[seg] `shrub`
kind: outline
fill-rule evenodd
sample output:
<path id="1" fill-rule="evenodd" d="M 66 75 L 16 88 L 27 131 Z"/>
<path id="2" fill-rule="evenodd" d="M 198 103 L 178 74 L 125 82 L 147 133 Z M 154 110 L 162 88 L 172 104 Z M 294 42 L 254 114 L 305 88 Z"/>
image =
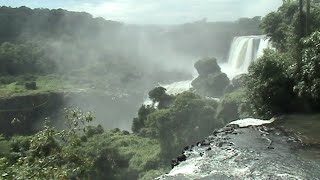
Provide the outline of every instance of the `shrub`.
<path id="1" fill-rule="evenodd" d="M 145 127 L 145 122 L 147 118 L 147 116 L 151 113 L 155 111 L 155 108 L 152 106 L 148 106 L 142 105 L 139 110 L 138 113 L 138 117 L 133 119 L 132 127 L 131 128 L 134 133 L 139 133 L 140 130 Z"/>
<path id="2" fill-rule="evenodd" d="M 217 119 L 220 119 L 226 124 L 234 120 L 236 120 L 240 118 L 245 118 L 251 116 L 252 116 L 253 113 L 252 113 L 250 108 L 246 108 L 248 107 L 247 97 L 244 88 L 241 88 L 231 93 L 225 94 L 223 98 L 220 100 L 219 105 L 217 109 L 217 116 L 216 114 Z"/>
<path id="3" fill-rule="evenodd" d="M 320 32 L 318 31 L 316 32 L 315 32 L 309 37 L 304 40 L 304 48 L 303 55 L 301 72 L 301 76 L 297 84 L 294 89 L 297 94 L 298 94 L 300 98 L 304 99 L 304 102 L 307 103 L 315 110 L 319 109 L 320 105 Z"/>
<path id="4" fill-rule="evenodd" d="M 14 82 L 16 82 L 16 78 L 13 76 L 1 76 L 0 79 L 0 86 L 1 84 L 5 85 L 10 84 Z"/>
<path id="5" fill-rule="evenodd" d="M 37 88 L 36 82 L 32 81 L 34 82 L 26 82 L 25 84 L 25 88 L 28 90 L 36 90 Z"/>
<path id="6" fill-rule="evenodd" d="M 102 134 L 104 131 L 103 127 L 100 125 L 96 126 L 98 127 L 92 126 L 88 126 L 86 130 L 86 135 L 87 137 L 91 137 L 98 134 Z"/>
<path id="7" fill-rule="evenodd" d="M 198 95 L 187 91 L 175 96 L 173 101 L 168 108 L 158 109 L 153 109 L 142 107 L 139 112 L 139 117 L 134 120 L 133 126 L 136 132 L 137 133 L 145 137 L 151 137 L 157 139 L 159 139 L 161 148 L 161 154 L 164 160 L 166 161 L 178 155 L 180 151 L 183 147 L 193 143 L 195 143 L 208 135 L 216 128 L 219 128 L 224 124 L 215 118 L 216 114 L 217 102 L 213 100 L 203 99 Z M 142 123 L 144 128 L 135 128 L 141 126 Z"/>
<path id="8" fill-rule="evenodd" d="M 66 120 L 69 128 L 62 130 L 58 130 L 45 124 L 44 129 L 33 135 L 12 137 L 9 142 L 0 135 L 0 176 L 4 179 L 101 179 L 137 179 L 145 175 L 147 171 L 156 172 L 156 169 L 164 169 L 160 159 L 160 145 L 158 140 L 141 137 L 128 132 L 117 129 L 111 132 L 104 132 L 101 126 L 94 127 L 92 126 L 87 126 L 87 123 L 92 121 L 93 117 L 91 113 L 85 113 L 78 109 L 66 109 Z M 11 147 L 4 149 L 1 142 L 3 142 Z M 9 151 L 9 153 L 1 154 L 5 150 Z M 79 139 L 86 139 L 84 142 Z"/>
<path id="9" fill-rule="evenodd" d="M 246 84 L 248 99 L 251 104 L 255 114 L 267 117 L 277 114 L 285 113 L 290 111 L 291 105 L 294 98 L 293 89 L 294 82 L 291 75 L 290 70 L 290 61 L 286 55 L 278 53 L 273 50 L 266 50 L 263 56 L 257 61 L 252 64 L 249 68 L 249 72 L 247 77 Z"/>
<path id="10" fill-rule="evenodd" d="M 7 140 L 0 134 L 0 158 L 4 156 L 5 155 L 7 155 L 10 151 L 10 146 Z"/>

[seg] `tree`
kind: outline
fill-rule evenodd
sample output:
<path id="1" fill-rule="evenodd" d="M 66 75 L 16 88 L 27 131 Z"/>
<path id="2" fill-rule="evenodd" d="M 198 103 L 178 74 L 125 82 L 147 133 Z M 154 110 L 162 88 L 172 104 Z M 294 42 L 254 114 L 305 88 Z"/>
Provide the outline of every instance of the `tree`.
<path id="1" fill-rule="evenodd" d="M 286 113 L 291 110 L 291 105 L 294 99 L 294 95 L 292 90 L 294 85 L 294 82 L 291 75 L 292 74 L 288 68 L 290 65 L 290 58 L 284 54 L 280 54 L 273 50 L 267 50 L 264 54 L 258 61 L 253 63 L 249 68 L 249 71 L 246 82 L 247 92 L 248 98 L 256 115 L 265 117 L 269 118 L 274 115 L 279 114 Z"/>
<path id="2" fill-rule="evenodd" d="M 135 133 L 145 137 L 151 137 L 159 140 L 161 148 L 161 152 L 162 156 L 165 160 L 169 160 L 179 154 L 180 151 L 183 147 L 196 142 L 208 135 L 216 128 L 220 128 L 223 124 L 221 121 L 216 119 L 216 114 L 217 102 L 213 100 L 207 100 L 200 98 L 202 97 L 191 92 L 184 92 L 173 97 L 173 100 L 168 107 L 157 109 L 149 109 L 149 107 L 141 107 L 139 111 L 144 112 L 139 115 L 139 117 L 134 119 L 133 129 L 135 129 Z M 139 125 L 143 124 L 142 127 Z"/>
<path id="3" fill-rule="evenodd" d="M 154 103 L 158 102 L 158 106 L 156 106 L 160 109 L 163 108 L 168 107 L 173 99 L 171 96 L 166 93 L 166 89 L 162 87 L 157 87 L 155 88 L 149 92 L 149 97 L 153 102 Z"/>
<path id="4" fill-rule="evenodd" d="M 304 49 L 302 59 L 301 76 L 296 86 L 295 85 L 295 90 L 299 96 L 300 97 L 306 100 L 305 103 L 307 103 L 315 110 L 317 110 L 320 106 L 319 102 L 320 100 L 320 55 L 319 57 L 320 49 L 319 45 L 320 43 L 320 32 L 318 31 L 313 33 L 312 33 L 310 37 L 306 38 L 304 41 Z"/>

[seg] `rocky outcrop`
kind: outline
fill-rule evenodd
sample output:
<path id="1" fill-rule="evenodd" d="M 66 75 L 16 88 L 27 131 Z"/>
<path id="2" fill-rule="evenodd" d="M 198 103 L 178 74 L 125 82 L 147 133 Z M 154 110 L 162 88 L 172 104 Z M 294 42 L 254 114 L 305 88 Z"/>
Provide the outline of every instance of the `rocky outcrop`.
<path id="1" fill-rule="evenodd" d="M 231 80 L 231 83 L 225 88 L 224 93 L 230 93 L 235 91 L 240 88 L 243 88 L 245 84 L 245 80 L 246 76 L 245 74 L 241 74 L 236 76 Z"/>
<path id="2" fill-rule="evenodd" d="M 275 179 L 319 179 L 320 175 L 320 162 L 319 149 L 318 145 L 306 146 L 299 137 L 285 129 L 282 122 L 265 121 L 250 119 L 230 124 L 223 128 L 215 132 L 209 137 L 193 146 L 185 148 L 182 158 L 174 160 L 174 167 L 169 174 L 159 177 L 158 180 L 169 180 L 173 179 L 177 180 L 200 179 L 228 180 L 247 179 L 260 179 L 264 180 Z M 251 122 L 256 126 L 250 126 Z"/>
<path id="3" fill-rule="evenodd" d="M 226 74 L 222 72 L 215 58 L 205 58 L 196 62 L 194 66 L 196 69 L 199 75 L 196 79 L 193 80 L 192 85 L 196 92 L 201 95 L 205 96 L 214 97 L 220 97 L 224 94 L 224 89 L 228 86 L 230 82 Z"/>

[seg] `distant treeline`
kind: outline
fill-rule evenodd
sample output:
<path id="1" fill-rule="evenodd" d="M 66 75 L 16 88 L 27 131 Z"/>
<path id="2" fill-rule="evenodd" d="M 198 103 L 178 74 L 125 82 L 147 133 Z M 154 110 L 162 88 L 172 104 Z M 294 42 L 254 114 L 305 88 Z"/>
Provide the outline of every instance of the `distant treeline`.
<path id="1" fill-rule="evenodd" d="M 79 36 L 86 37 L 99 34 L 100 33 L 112 33 L 110 32 L 121 25 L 121 23 L 113 21 L 108 21 L 101 18 L 93 18 L 90 14 L 83 12 L 72 12 L 60 9 L 48 10 L 50 9 L 32 9 L 25 7 L 14 8 L 2 6 L 0 9 L 0 42 L 11 41 L 24 40 L 32 38 L 39 36 L 48 37 L 53 38 L 51 37 L 72 36 Z"/>
<path id="2" fill-rule="evenodd" d="M 54 74 L 93 79 L 92 77 L 98 77 L 111 84 L 127 86 L 128 83 L 138 84 L 136 80 L 146 84 L 161 82 L 168 80 L 179 80 L 191 77 L 193 62 L 202 57 L 213 56 L 220 60 L 225 60 L 228 55 L 229 47 L 234 36 L 244 35 L 261 34 L 259 26 L 261 17 L 243 18 L 233 22 L 213 22 L 199 21 L 187 24 L 167 26 L 131 25 L 95 17 L 85 12 L 73 12 L 60 9 L 31 9 L 27 7 L 12 8 L 2 6 L 0 10 L 0 76 L 15 76 L 27 74 L 43 75 Z"/>
<path id="3" fill-rule="evenodd" d="M 122 32 L 126 32 L 131 40 L 137 40 L 140 36 L 142 32 L 152 37 L 150 39 L 156 41 L 161 41 L 168 40 L 173 46 L 174 50 L 180 51 L 189 55 L 197 56 L 218 56 L 223 57 L 228 53 L 229 47 L 233 37 L 241 35 L 256 35 L 262 33 L 259 27 L 261 21 L 261 17 L 247 18 L 242 18 L 234 22 L 212 22 L 200 21 L 179 25 L 166 27 L 154 26 L 147 26 L 125 25 L 123 23 L 102 19 L 104 18 L 93 18 L 90 14 L 83 12 L 73 12 L 60 9 L 31 9 L 27 7 L 12 8 L 4 6 L 0 8 L 0 42 L 13 42 L 35 38 L 43 37 L 48 38 L 65 38 L 63 39 L 77 38 L 77 40 L 102 41 L 107 44 L 116 43 L 119 39 L 124 40 L 118 36 L 123 36 Z"/>

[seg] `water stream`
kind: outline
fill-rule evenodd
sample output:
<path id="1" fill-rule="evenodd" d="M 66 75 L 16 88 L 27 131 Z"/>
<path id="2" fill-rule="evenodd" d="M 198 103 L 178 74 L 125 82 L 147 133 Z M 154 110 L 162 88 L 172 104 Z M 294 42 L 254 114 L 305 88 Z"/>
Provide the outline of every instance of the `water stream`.
<path id="1" fill-rule="evenodd" d="M 248 72 L 248 68 L 252 62 L 256 61 L 257 59 L 263 55 L 264 49 L 269 48 L 271 48 L 271 44 L 270 39 L 269 39 L 264 35 L 260 35 L 258 36 L 244 36 L 234 37 L 230 48 L 228 60 L 226 63 L 220 64 L 220 66 L 222 70 L 222 72 L 226 73 L 230 79 L 240 74 L 243 74 Z"/>

